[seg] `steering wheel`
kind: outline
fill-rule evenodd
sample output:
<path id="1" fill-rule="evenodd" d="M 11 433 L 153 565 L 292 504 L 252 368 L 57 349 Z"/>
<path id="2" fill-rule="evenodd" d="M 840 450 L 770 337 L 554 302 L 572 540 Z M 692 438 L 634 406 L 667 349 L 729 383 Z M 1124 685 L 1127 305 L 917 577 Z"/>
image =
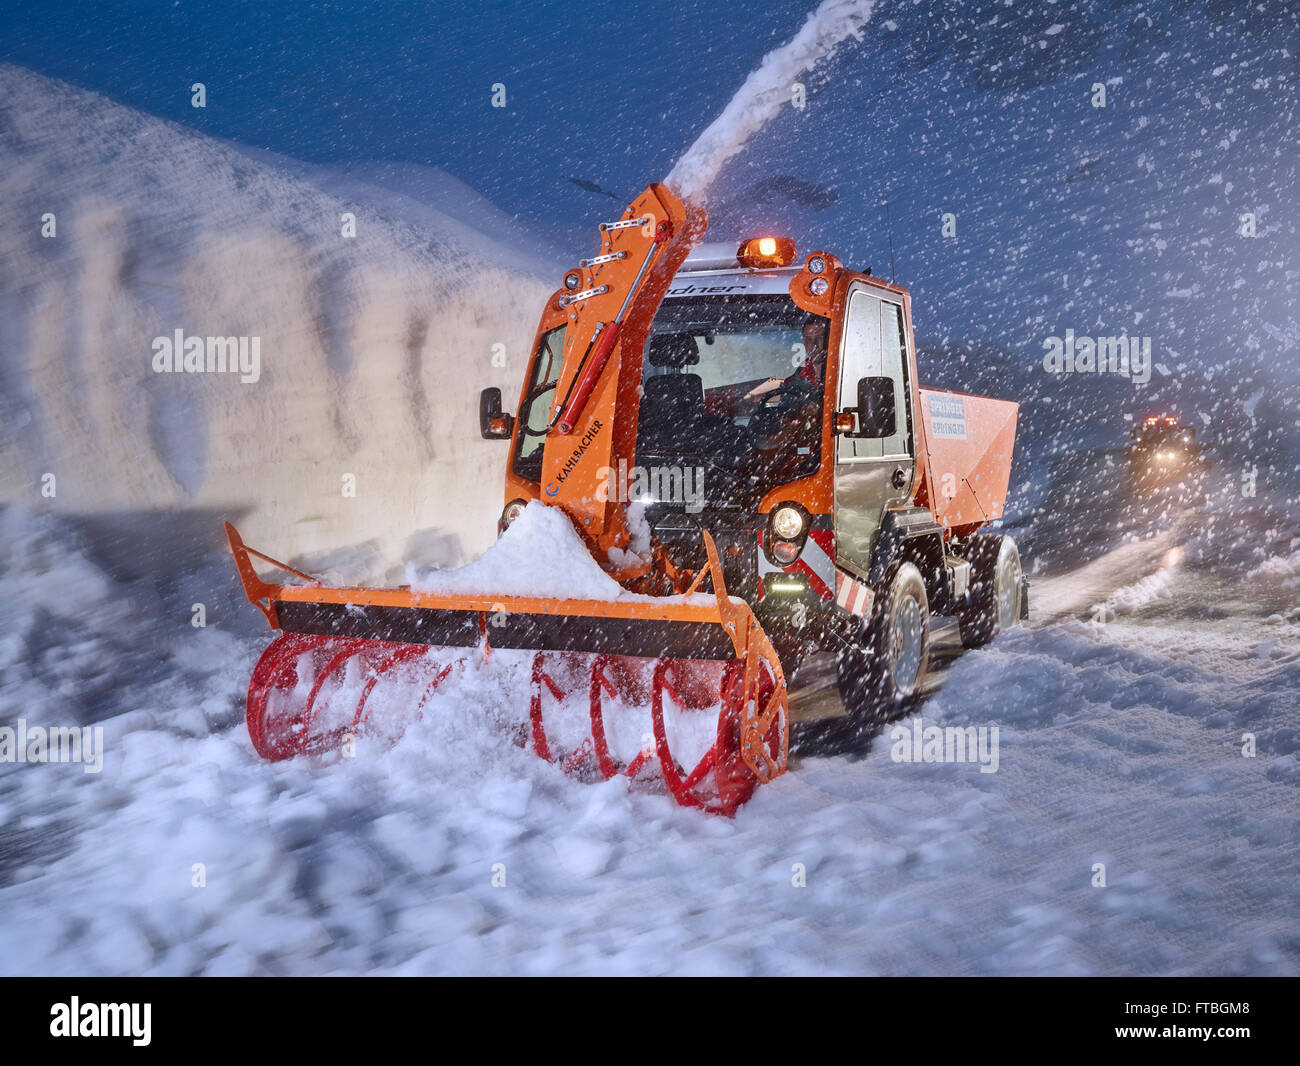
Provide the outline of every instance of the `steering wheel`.
<path id="1" fill-rule="evenodd" d="M 798 375 L 784 380 L 780 384 L 757 398 L 757 404 L 760 410 L 771 410 L 806 401 L 816 390 L 817 386 Z"/>
<path id="2" fill-rule="evenodd" d="M 783 428 L 812 398 L 816 391 L 816 387 L 802 378 L 785 382 L 757 399 L 757 407 L 748 426 L 757 436 L 759 450 L 766 450 L 773 447 Z"/>

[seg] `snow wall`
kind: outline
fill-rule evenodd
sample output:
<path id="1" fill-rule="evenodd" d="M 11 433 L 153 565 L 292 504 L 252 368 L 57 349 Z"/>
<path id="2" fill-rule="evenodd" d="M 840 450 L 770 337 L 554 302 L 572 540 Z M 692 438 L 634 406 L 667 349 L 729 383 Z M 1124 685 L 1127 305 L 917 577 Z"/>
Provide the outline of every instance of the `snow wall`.
<path id="1" fill-rule="evenodd" d="M 525 247 L 510 219 L 447 176 L 424 184 L 440 198 L 414 203 L 351 178 L 246 152 L 13 66 L 0 68 L 0 340 L 0 501 L 74 514 L 135 514 L 134 528 L 147 527 L 150 512 L 187 510 L 212 514 L 210 547 L 220 540 L 220 517 L 236 520 L 248 542 L 280 558 L 305 558 L 345 545 L 370 545 L 370 577 L 381 576 L 413 554 L 431 565 L 448 565 L 477 555 L 494 537 L 504 445 L 479 438 L 477 392 L 495 383 L 512 403 L 552 270 L 539 246 Z M 155 338 L 242 337 L 258 340 L 259 374 L 156 372 Z M 347 213 L 355 215 L 355 237 L 343 236 Z"/>

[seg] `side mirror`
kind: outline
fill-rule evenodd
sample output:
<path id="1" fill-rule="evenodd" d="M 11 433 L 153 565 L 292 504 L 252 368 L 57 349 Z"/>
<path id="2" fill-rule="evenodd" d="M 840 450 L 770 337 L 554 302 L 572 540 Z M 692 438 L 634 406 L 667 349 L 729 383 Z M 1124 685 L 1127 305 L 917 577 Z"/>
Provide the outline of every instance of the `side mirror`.
<path id="1" fill-rule="evenodd" d="M 480 394 L 479 411 L 480 430 L 483 439 L 509 439 L 513 433 L 514 417 L 502 412 L 500 388 L 484 388 Z"/>
<path id="2" fill-rule="evenodd" d="M 877 439 L 891 436 L 897 432 L 897 415 L 895 405 L 894 378 L 886 376 L 861 377 L 857 388 L 859 428 L 858 437 Z"/>

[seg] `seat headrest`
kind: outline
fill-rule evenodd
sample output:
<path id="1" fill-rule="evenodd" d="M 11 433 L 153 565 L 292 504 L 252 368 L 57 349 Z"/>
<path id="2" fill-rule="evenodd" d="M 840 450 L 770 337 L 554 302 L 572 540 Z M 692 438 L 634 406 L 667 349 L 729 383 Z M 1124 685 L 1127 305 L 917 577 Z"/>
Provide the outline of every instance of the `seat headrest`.
<path id="1" fill-rule="evenodd" d="M 686 366 L 698 364 L 700 355 L 694 336 L 686 333 L 671 333 L 651 336 L 648 347 L 647 356 L 652 366 L 659 368 L 669 368 L 680 369 Z"/>
<path id="2" fill-rule="evenodd" d="M 670 374 L 651 376 L 644 381 L 644 400 L 658 409 L 690 407 L 702 407 L 704 396 L 701 376 L 694 374 Z"/>

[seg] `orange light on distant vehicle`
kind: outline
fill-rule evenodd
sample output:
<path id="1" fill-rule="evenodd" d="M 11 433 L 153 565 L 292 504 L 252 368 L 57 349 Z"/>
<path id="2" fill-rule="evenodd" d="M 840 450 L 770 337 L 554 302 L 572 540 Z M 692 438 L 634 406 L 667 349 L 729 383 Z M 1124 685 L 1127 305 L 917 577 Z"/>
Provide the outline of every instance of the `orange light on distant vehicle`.
<path id="1" fill-rule="evenodd" d="M 776 266 L 781 267 L 790 265 L 796 259 L 796 249 L 793 240 L 787 238 L 765 237 L 747 239 L 741 246 L 738 253 L 738 259 L 742 266 L 751 268 Z"/>

